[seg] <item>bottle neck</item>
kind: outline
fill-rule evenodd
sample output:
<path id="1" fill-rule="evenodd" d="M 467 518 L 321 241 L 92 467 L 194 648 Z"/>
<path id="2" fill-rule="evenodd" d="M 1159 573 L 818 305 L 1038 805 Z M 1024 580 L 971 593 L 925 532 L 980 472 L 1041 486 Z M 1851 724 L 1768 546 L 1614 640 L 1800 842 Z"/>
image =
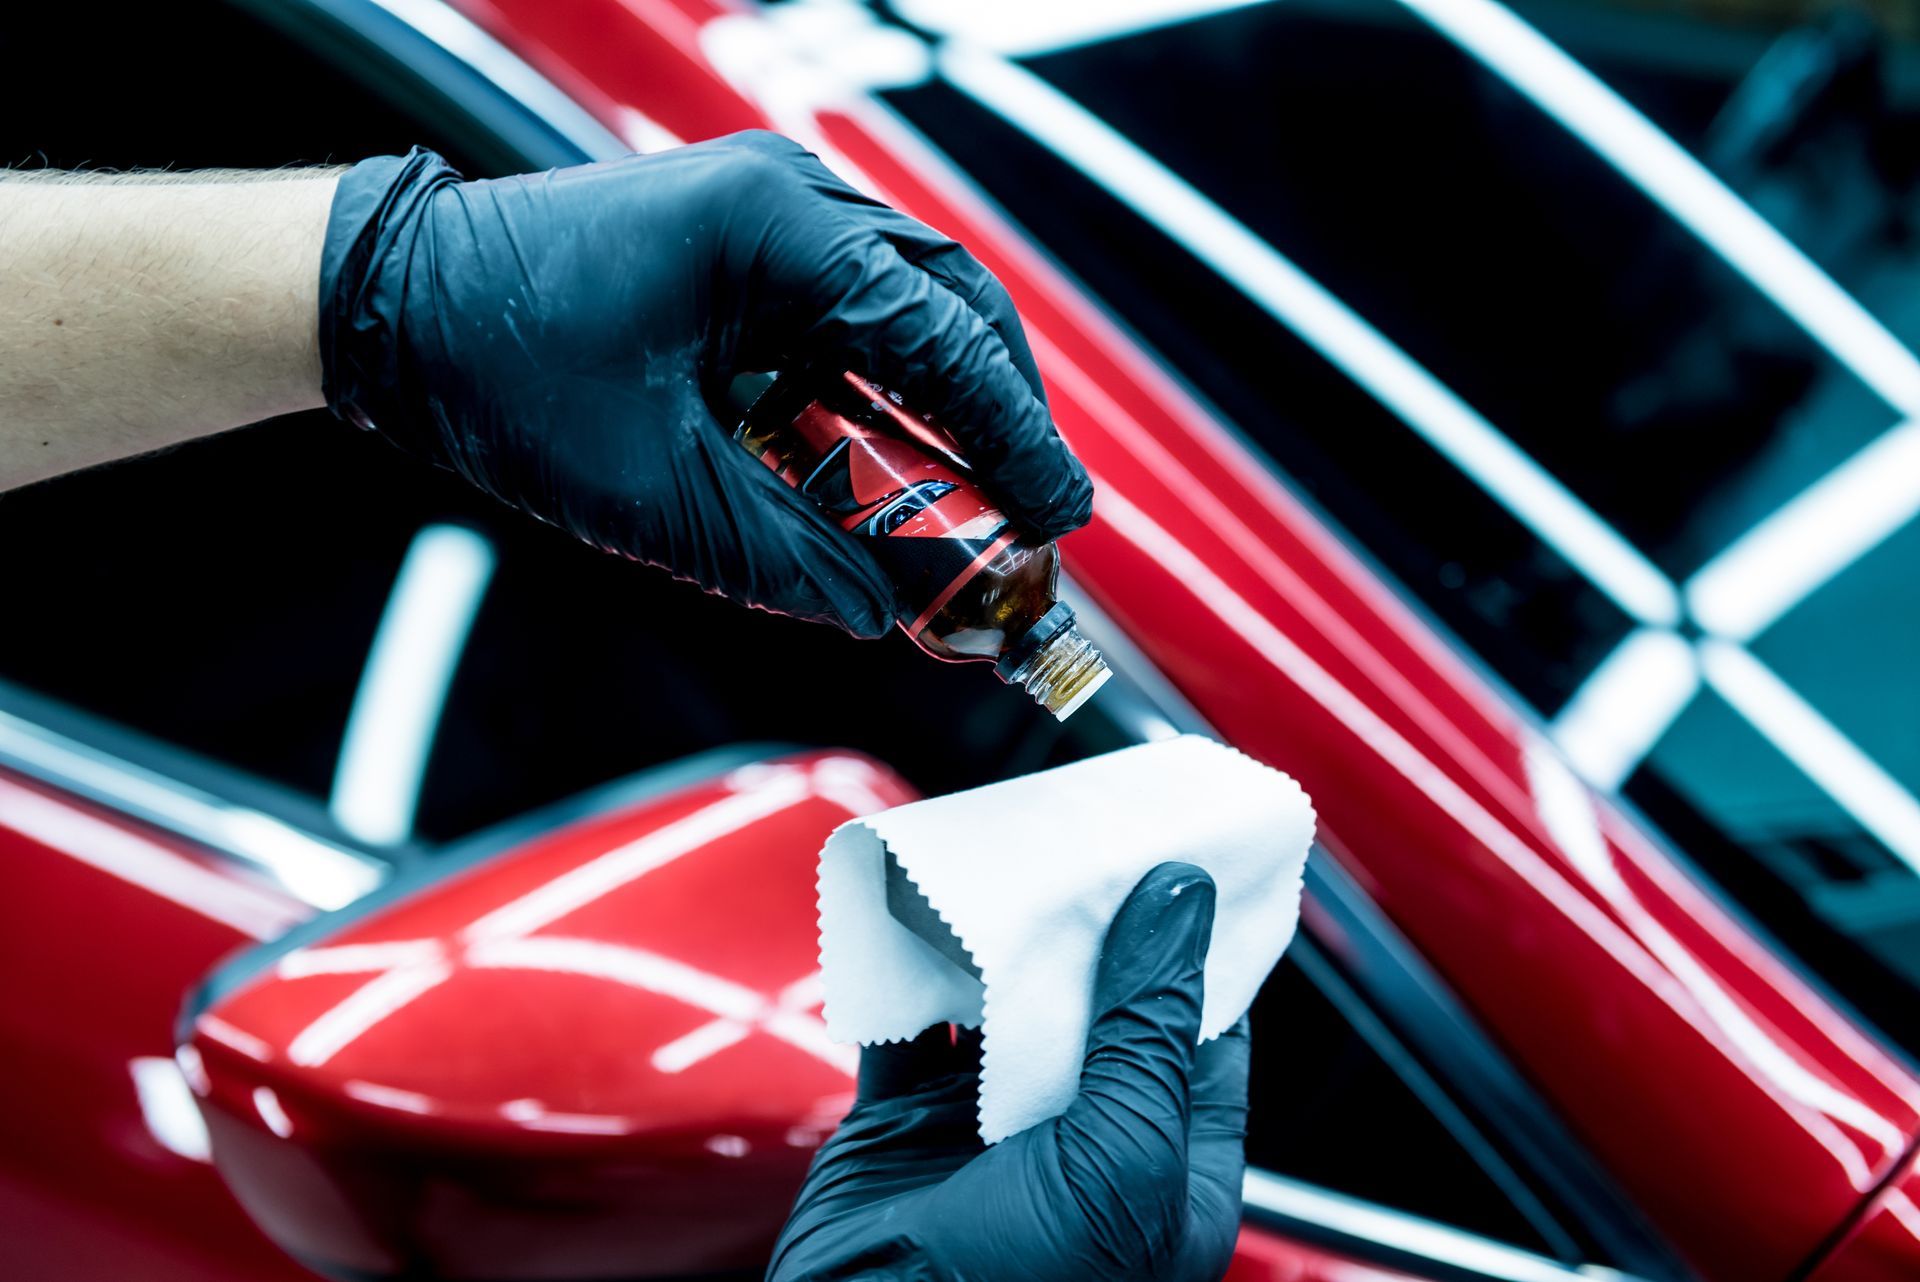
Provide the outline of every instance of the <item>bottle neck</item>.
<path id="1" fill-rule="evenodd" d="M 1058 720 L 1063 721 L 1086 702 L 1112 675 L 1099 651 L 1070 623 L 1054 633 L 1006 678 L 1019 685 Z"/>

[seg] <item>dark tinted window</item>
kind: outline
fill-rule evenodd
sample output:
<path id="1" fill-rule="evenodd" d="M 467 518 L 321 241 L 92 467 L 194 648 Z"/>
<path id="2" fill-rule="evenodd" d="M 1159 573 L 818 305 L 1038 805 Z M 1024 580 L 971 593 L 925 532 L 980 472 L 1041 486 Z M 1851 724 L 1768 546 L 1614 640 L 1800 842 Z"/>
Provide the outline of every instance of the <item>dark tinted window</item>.
<path id="1" fill-rule="evenodd" d="M 302 792 L 324 796 L 367 646 L 399 560 L 418 524 L 479 506 L 457 487 L 426 482 L 382 445 L 314 413 L 0 497 L 0 543 L 7 547 L 8 623 L 0 632 L 0 675 Z M 31 6 L 0 23 L 0 48 L 10 72 L 0 83 L 0 159 L 13 166 L 62 168 L 257 168 L 349 160 L 425 142 L 471 164 L 459 142 L 391 110 L 312 52 L 225 5 L 204 3 L 120 7 L 110 16 L 68 6 Z"/>
<path id="2" fill-rule="evenodd" d="M 1310 943 L 1296 942 L 1263 989 L 1251 1014 L 1255 1056 L 1247 1148 L 1248 1161 L 1257 1167 L 1552 1255 L 1565 1255 L 1565 1237 L 1483 1137 L 1461 1116 L 1404 1048 Z"/>

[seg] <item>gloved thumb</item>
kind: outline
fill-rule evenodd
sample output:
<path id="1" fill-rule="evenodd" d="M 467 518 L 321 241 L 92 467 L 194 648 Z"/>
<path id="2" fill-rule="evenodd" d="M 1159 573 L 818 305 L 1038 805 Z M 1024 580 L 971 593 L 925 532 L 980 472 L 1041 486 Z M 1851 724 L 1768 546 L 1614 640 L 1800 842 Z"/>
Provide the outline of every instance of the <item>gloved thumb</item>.
<path id="1" fill-rule="evenodd" d="M 1186 1215 L 1190 1087 L 1202 1007 L 1204 968 L 1214 918 L 1215 886 L 1205 872 L 1191 865 L 1171 861 L 1150 871 L 1135 888 L 1108 931 L 1096 976 L 1094 1015 L 1077 1098 L 1061 1118 L 1058 1133 L 1064 1172 L 1099 1240 L 1122 1258 L 1155 1258 L 1174 1244 Z"/>

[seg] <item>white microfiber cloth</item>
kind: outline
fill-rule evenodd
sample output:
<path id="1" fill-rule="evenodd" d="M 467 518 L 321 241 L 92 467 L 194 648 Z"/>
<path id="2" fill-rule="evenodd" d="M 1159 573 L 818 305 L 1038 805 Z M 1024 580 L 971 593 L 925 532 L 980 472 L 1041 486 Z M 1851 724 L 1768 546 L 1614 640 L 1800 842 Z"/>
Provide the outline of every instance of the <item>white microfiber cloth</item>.
<path id="1" fill-rule="evenodd" d="M 1096 965 L 1108 927 L 1133 887 L 1155 865 L 1175 859 L 1203 867 L 1217 884 L 1217 909 L 1206 969 L 1201 1041 L 1216 1037 L 1240 1018 L 1295 933 L 1302 873 L 1315 825 L 1310 801 L 1292 779 L 1206 738 L 1182 735 L 961 793 L 908 804 L 840 826 L 821 853 L 819 888 L 826 1022 L 834 1040 L 861 1044 L 901 1040 L 943 1021 L 984 1028 L 979 1133 L 990 1144 L 1064 1111 L 1075 1095 L 1089 1027 Z M 886 863 L 889 853 L 970 954 L 981 978 L 969 974 L 894 918 L 887 905 Z"/>

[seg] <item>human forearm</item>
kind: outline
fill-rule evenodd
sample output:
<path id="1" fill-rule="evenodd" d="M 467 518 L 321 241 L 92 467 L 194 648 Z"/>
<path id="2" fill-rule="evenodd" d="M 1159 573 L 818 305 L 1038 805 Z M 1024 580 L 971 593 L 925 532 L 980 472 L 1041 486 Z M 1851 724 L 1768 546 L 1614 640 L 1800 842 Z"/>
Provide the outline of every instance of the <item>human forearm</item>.
<path id="1" fill-rule="evenodd" d="M 0 174 L 0 490 L 162 447 L 264 418 L 322 404 L 316 331 L 318 258 L 338 170 L 308 170 L 265 175 L 222 173 L 121 177 Z"/>

